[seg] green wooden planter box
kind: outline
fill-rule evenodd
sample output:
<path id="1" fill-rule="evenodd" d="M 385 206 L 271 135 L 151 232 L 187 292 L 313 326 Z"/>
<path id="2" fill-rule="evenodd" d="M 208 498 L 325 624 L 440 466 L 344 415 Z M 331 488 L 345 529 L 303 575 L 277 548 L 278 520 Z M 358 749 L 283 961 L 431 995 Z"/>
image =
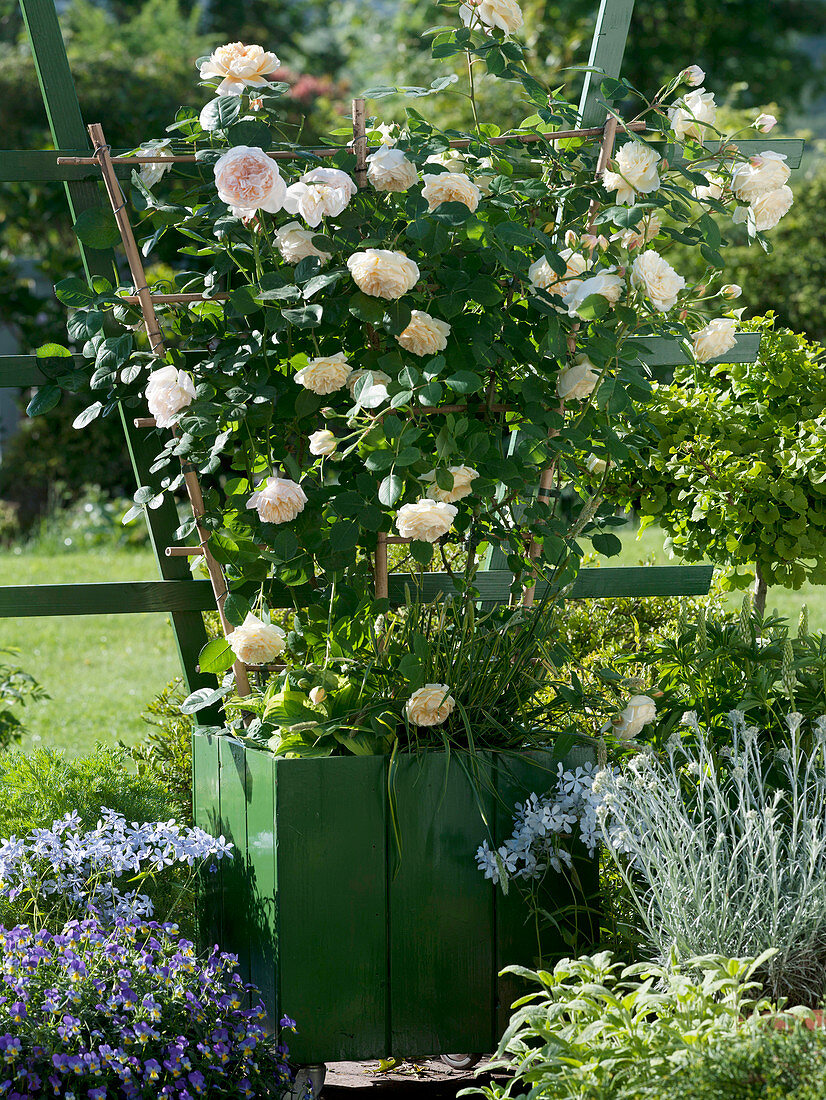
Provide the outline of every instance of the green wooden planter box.
<path id="1" fill-rule="evenodd" d="M 236 858 L 206 877 L 204 893 L 205 939 L 239 955 L 240 972 L 262 990 L 271 1024 L 286 1013 L 298 1021 L 298 1034 L 290 1038 L 291 1055 L 300 1063 L 461 1052 L 486 1052 L 494 1049 L 519 988 L 513 980 L 496 977 L 507 964 L 535 965 L 539 957 L 536 933 L 526 905 L 515 890 L 505 897 L 478 871 L 473 855 L 486 834 L 482 810 L 500 842 L 511 833 L 513 804 L 531 790 L 546 791 L 553 783 L 557 763 L 550 751 L 503 757 L 482 753 L 480 783 L 471 783 L 456 759 L 434 751 L 397 760 L 393 796 L 402 849 L 399 854 L 388 794 L 388 756 L 283 760 L 224 736 L 194 733 L 195 819 L 203 829 L 223 834 L 237 846 Z M 552 890 L 542 903 L 575 921 L 583 947 L 591 940 L 597 887 L 597 866 L 583 854 L 576 867 L 590 910 L 562 876 L 549 875 Z M 560 932 L 549 932 L 543 944 L 543 960 L 571 953 Z M 589 755 L 578 748 L 565 761 L 581 764 Z"/>

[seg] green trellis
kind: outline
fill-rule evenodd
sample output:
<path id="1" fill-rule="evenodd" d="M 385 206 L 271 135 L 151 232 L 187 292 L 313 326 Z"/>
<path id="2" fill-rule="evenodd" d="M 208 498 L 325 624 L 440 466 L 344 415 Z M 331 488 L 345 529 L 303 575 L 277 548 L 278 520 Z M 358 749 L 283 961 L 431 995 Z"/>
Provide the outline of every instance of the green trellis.
<path id="1" fill-rule="evenodd" d="M 0 617 L 17 617 L 164 612 L 170 616 L 187 692 L 213 684 L 213 678 L 198 671 L 197 657 L 206 640 L 202 612 L 216 609 L 211 583 L 192 578 L 186 558 L 166 555 L 179 523 L 174 503 L 167 496 L 160 507 L 145 514 L 160 579 L 153 582 L 107 582 L 0 587 Z M 91 147 L 73 82 L 53 0 L 19 0 L 56 150 L 0 152 L 0 182 L 63 183 L 73 222 L 84 211 L 104 205 L 98 165 L 60 165 L 57 157 L 89 156 Z M 663 567 L 586 569 L 580 572 L 571 594 L 574 599 L 629 595 L 689 595 L 705 593 L 710 585 L 712 567 Z M 601 0 L 580 107 L 582 126 L 592 127 L 604 124 L 607 112 L 598 92 L 602 75 L 619 76 L 634 0 Z M 32 387 L 60 379 L 68 360 L 45 360 L 32 354 L 0 356 L 0 387 Z M 146 441 L 146 429 L 137 428 L 121 409 L 124 434 L 138 485 L 148 484 L 152 457 Z M 652 370 L 672 367 L 687 360 L 678 340 L 658 338 L 640 341 L 638 356 Z M 96 250 L 79 243 L 80 258 L 87 276 L 101 275 L 119 283 L 114 253 L 110 250 Z M 506 569 L 490 568 L 479 577 L 478 585 L 485 601 L 506 600 L 512 577 Z M 725 355 L 726 362 L 751 362 L 756 358 L 760 336 L 741 333 L 736 347 Z M 785 153 L 792 168 L 800 164 L 802 140 L 771 141 L 772 147 Z M 450 582 L 444 574 L 425 574 L 424 596 L 434 595 Z M 756 152 L 765 147 L 765 139 L 738 143 L 745 153 Z M 200 712 L 202 722 L 221 721 L 217 707 Z M 402 578 L 390 576 L 390 596 L 400 596 Z M 130 171 L 125 166 L 117 170 L 125 179 Z M 488 565 L 498 564 L 495 555 Z"/>

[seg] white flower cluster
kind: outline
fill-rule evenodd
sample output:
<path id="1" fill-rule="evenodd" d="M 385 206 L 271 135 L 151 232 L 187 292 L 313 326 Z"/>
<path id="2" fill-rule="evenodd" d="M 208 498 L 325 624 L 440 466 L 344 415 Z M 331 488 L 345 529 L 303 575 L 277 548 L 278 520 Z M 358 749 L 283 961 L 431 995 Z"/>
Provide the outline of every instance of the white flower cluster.
<path id="1" fill-rule="evenodd" d="M 116 882 L 125 875 L 129 881 L 153 875 L 174 864 L 183 864 L 192 868 L 210 859 L 232 858 L 231 844 L 222 837 L 214 838 L 199 828 L 183 828 L 174 821 L 130 825 L 122 815 L 105 807 L 96 828 L 81 833 L 78 811 L 68 814 L 49 829 L 35 829 L 25 838 L 12 837 L 0 841 L 0 894 L 12 901 L 27 893 L 36 899 L 57 895 L 67 907 L 95 915 L 105 923 L 122 919 L 152 917 L 153 907 L 151 899 L 136 888 L 122 893 Z"/>
<path id="2" fill-rule="evenodd" d="M 492 850 L 486 840 L 477 851 L 476 858 L 480 871 L 496 885 L 511 878 L 520 879 L 540 878 L 550 869 L 559 872 L 572 866 L 573 857 L 568 847 L 562 843 L 573 839 L 576 830 L 580 841 L 590 856 L 594 855 L 604 834 L 599 811 L 601 800 L 599 777 L 605 772 L 589 762 L 568 771 L 560 762 L 555 790 L 541 796 L 531 793 L 523 803 L 516 803 L 513 834 L 496 850 Z"/>

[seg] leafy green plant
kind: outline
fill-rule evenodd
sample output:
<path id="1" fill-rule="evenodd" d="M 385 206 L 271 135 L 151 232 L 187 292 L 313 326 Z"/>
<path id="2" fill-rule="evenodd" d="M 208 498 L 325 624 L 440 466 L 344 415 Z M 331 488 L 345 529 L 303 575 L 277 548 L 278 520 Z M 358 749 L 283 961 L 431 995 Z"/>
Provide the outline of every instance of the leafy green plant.
<path id="1" fill-rule="evenodd" d="M 647 423 L 641 427 L 635 462 L 608 477 L 608 497 L 639 508 L 644 526 L 658 521 L 669 535 L 667 545 L 688 561 L 710 560 L 727 568 L 726 583 L 731 588 L 745 588 L 756 575 L 755 604 L 763 612 L 767 585 L 776 584 L 798 589 L 805 581 L 819 583 L 826 579 L 826 384 L 822 349 L 787 329 L 776 327 L 773 314 L 744 323 L 743 328 L 763 335 L 757 362 L 703 367 L 692 365 L 677 368 L 672 385 L 654 384 Z"/>
<path id="2" fill-rule="evenodd" d="M 31 674 L 14 665 L 3 663 L 0 666 L 0 749 L 6 749 L 15 742 L 19 741 L 26 731 L 24 722 L 18 713 L 18 709 L 49 698 L 47 692 Z M 0 654 L 16 655 L 20 651 L 15 647 L 0 647 Z"/>
<path id="3" fill-rule="evenodd" d="M 637 1100 L 660 1097 L 660 1088 L 686 1062 L 695 1048 L 761 1025 L 762 1014 L 773 1008 L 761 995 L 753 977 L 765 960 L 708 955 L 665 965 L 642 963 L 626 967 L 605 953 L 560 961 L 552 971 L 532 971 L 518 966 L 506 969 L 526 980 L 534 989 L 519 1000 L 490 1066 L 509 1075 L 507 1081 L 465 1091 L 459 1095 L 481 1094 L 492 1100 L 529 1096 L 552 1100 Z"/>
<path id="4" fill-rule="evenodd" d="M 657 1100 L 717 1100 L 820 1100 L 826 1093 L 826 1036 L 821 1028 L 794 1027 L 787 1030 L 768 1027 L 753 1028 L 719 1042 L 702 1045 L 673 1076 L 662 1084 Z"/>
<path id="5" fill-rule="evenodd" d="M 180 678 L 168 684 L 146 707 L 141 716 L 148 726 L 143 737 L 137 744 L 125 748 L 133 762 L 142 781 L 157 784 L 175 808 L 176 819 L 185 824 L 193 824 L 192 793 L 192 734 L 194 723 L 192 716 L 182 713 L 180 706 L 183 697 Z"/>

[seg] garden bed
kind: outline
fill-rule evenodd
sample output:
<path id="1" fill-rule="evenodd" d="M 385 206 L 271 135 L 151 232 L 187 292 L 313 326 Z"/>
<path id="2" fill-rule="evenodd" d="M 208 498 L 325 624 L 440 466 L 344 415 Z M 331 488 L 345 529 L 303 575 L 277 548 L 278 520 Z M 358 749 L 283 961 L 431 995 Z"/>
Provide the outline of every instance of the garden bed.
<path id="1" fill-rule="evenodd" d="M 479 753 L 479 780 L 471 781 L 457 756 L 434 752 L 396 757 L 388 794 L 389 756 L 282 759 L 231 738 L 197 731 L 194 737 L 195 821 L 214 835 L 223 834 L 237 846 L 237 858 L 209 877 L 204 900 L 205 938 L 239 954 L 240 968 L 262 991 L 271 1024 L 286 1014 L 297 1020 L 298 1032 L 290 1041 L 292 1056 L 305 1063 L 394 1055 L 408 1057 L 447 1052 L 494 1050 L 518 991 L 513 977 L 496 977 L 506 964 L 534 965 L 539 954 L 533 916 L 515 886 L 506 897 L 478 872 L 474 853 L 487 834 L 483 813 L 499 844 L 511 833 L 514 801 L 551 786 L 558 759 L 550 751 L 510 754 Z M 584 911 L 583 897 L 596 904 L 597 864 L 583 855 L 574 866 L 582 890 L 574 897 L 568 878 L 549 872 L 541 904 L 578 933 L 580 947 L 588 946 L 596 914 Z M 543 923 L 543 961 L 570 953 L 574 945 Z M 585 762 L 589 752 L 577 747 L 564 758 L 566 766 Z"/>

